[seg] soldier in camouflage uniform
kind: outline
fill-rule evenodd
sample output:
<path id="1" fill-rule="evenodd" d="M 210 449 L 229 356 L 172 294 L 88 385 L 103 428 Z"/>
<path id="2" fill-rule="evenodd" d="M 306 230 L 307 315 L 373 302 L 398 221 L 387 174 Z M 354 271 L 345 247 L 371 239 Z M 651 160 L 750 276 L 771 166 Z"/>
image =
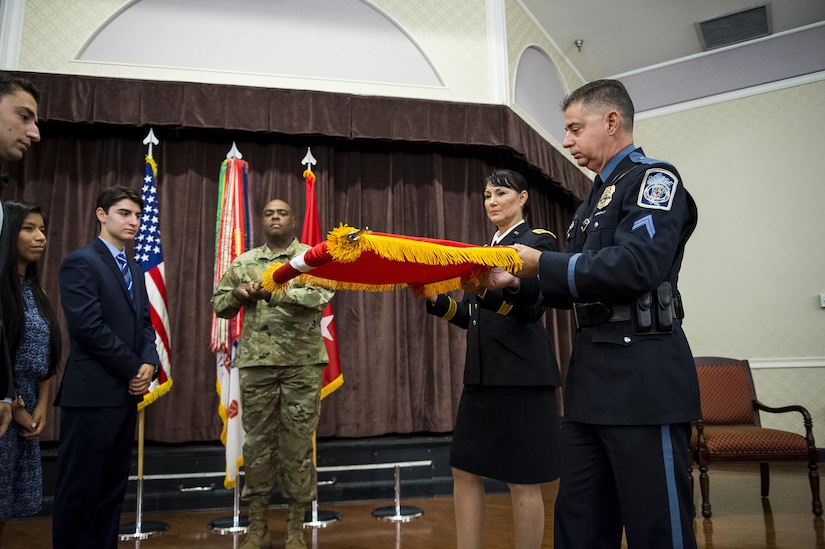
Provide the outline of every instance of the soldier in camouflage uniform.
<path id="1" fill-rule="evenodd" d="M 270 548 L 271 542 L 267 520 L 267 509 L 272 491 L 276 485 L 289 504 L 285 547 L 289 549 L 306 548 L 303 531 L 304 506 L 316 498 L 317 488 L 316 471 L 313 461 L 312 437 L 318 424 L 323 367 L 328 361 L 321 331 L 322 310 L 335 294 L 332 290 L 291 283 L 285 295 L 271 294 L 261 287 L 261 273 L 274 262 L 285 263 L 309 248 L 294 237 L 295 220 L 288 203 L 273 199 L 263 210 L 263 228 L 267 244 L 246 252 L 236 259 L 220 281 L 211 300 L 216 315 L 222 318 L 232 318 L 244 307 L 243 328 L 234 362 L 239 369 L 243 428 L 247 431 L 243 449 L 245 482 L 241 498 L 249 502 L 249 529 L 241 549 Z"/>

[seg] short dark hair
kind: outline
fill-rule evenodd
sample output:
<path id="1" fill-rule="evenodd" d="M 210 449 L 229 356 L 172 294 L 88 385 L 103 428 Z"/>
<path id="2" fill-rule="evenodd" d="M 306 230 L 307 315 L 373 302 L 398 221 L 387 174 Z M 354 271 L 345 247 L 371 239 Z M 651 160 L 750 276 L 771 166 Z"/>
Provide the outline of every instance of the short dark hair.
<path id="1" fill-rule="evenodd" d="M 633 103 L 625 87 L 620 81 L 605 79 L 587 83 L 566 96 L 562 101 L 560 105 L 562 112 L 566 111 L 572 104 L 579 102 L 588 110 L 595 110 L 601 108 L 614 109 L 618 111 L 628 131 L 632 132 L 635 112 Z"/>
<path id="2" fill-rule="evenodd" d="M 96 208 L 102 208 L 104 212 L 108 212 L 112 205 L 124 199 L 128 199 L 138 204 L 142 212 L 144 204 L 141 194 L 137 190 L 123 186 L 116 186 L 101 190 L 97 196 Z"/>
<path id="3" fill-rule="evenodd" d="M 530 207 L 528 186 L 525 178 L 519 173 L 512 170 L 504 169 L 495 169 L 485 179 L 484 188 L 489 184 L 498 187 L 502 187 L 512 189 L 519 193 L 523 191 L 528 191 L 528 199 L 522 207 L 522 213 L 525 217 L 529 213 Z"/>
<path id="4" fill-rule="evenodd" d="M 5 72 L 0 72 L 0 100 L 2 100 L 2 96 L 9 95 L 22 90 L 32 95 L 36 102 L 40 102 L 40 94 L 38 88 L 27 79 L 22 77 L 12 75 Z"/>

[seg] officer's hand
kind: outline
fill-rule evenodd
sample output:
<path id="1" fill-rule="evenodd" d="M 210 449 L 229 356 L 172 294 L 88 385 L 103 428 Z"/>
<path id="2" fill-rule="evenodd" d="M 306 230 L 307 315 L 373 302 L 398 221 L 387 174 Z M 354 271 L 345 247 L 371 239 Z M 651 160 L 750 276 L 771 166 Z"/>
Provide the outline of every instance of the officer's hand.
<path id="1" fill-rule="evenodd" d="M 522 260 L 524 264 L 522 268 L 515 273 L 517 277 L 522 278 L 535 276 L 538 272 L 538 266 L 540 257 L 542 252 L 533 248 L 519 244 L 515 244 L 514 246 L 518 252 L 519 256 Z"/>

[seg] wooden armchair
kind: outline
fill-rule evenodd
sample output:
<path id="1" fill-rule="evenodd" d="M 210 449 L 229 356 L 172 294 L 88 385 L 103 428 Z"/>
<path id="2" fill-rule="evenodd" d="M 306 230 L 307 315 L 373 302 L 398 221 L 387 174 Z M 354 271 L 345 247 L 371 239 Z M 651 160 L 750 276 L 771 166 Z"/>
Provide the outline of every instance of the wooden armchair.
<path id="1" fill-rule="evenodd" d="M 747 360 L 716 357 L 694 357 L 699 380 L 702 412 L 702 418 L 696 422 L 691 438 L 690 451 L 694 462 L 699 463 L 702 514 L 706 519 L 711 517 L 708 469 L 711 462 L 756 462 L 760 464 L 762 497 L 769 497 L 769 462 L 801 461 L 807 462 L 812 498 L 812 508 L 814 515 L 821 516 L 823 511 L 820 499 L 819 478 L 817 467 L 818 453 L 812 432 L 812 417 L 803 406 L 793 405 L 776 408 L 766 406 L 757 400 L 749 364 Z M 796 412 L 801 413 L 806 436 L 781 430 L 761 428 L 759 411 L 773 413 Z M 691 488 L 693 485 L 693 476 L 691 471 Z"/>

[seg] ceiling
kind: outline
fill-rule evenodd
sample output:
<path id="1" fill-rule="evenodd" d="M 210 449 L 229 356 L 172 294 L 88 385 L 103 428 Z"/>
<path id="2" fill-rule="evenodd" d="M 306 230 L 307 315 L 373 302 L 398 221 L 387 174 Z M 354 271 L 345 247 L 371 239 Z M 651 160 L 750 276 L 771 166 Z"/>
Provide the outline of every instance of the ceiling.
<path id="1" fill-rule="evenodd" d="M 774 0 L 759 2 L 751 0 L 520 0 L 533 15 L 586 81 L 621 75 L 633 71 L 701 53 L 702 49 L 696 23 L 762 5 L 767 4 L 774 34 L 825 21 L 825 0 Z M 575 45 L 576 40 L 582 40 L 581 52 Z"/>

